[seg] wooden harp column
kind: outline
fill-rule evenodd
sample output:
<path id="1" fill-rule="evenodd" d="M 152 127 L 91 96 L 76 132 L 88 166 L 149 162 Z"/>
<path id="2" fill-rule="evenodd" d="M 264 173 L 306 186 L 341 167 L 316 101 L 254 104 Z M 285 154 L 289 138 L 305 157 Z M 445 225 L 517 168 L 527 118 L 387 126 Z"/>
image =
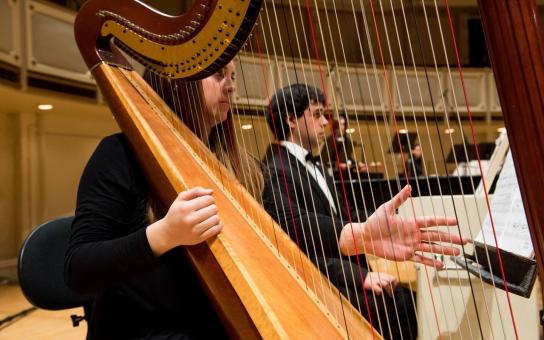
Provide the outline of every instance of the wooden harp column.
<path id="1" fill-rule="evenodd" d="M 355 309 L 333 288 L 318 298 L 308 288 L 310 280 L 327 281 L 262 208 L 217 161 L 213 155 L 189 129 L 179 122 L 169 108 L 131 68 L 119 51 L 119 47 L 159 75 L 178 78 L 199 79 L 213 73 L 232 59 L 247 37 L 259 12 L 261 1 L 226 1 L 216 0 L 195 2 L 191 11 L 179 17 L 165 16 L 136 1 L 119 1 L 98 0 L 87 2 L 79 13 L 75 24 L 76 40 L 86 62 L 102 91 L 119 125 L 129 141 L 160 203 L 165 207 L 169 206 L 179 192 L 194 186 L 212 187 L 225 229 L 217 238 L 202 245 L 187 248 L 188 255 L 228 331 L 233 338 L 364 338 L 379 337 Z M 296 254 L 297 261 L 287 259 L 280 254 Z M 230 22 L 216 13 L 221 13 L 238 20 Z M 275 236 L 278 242 L 274 245 L 268 240 Z M 176 51 L 182 54 L 181 58 L 176 57 Z M 160 56 L 169 52 L 167 57 Z"/>
<path id="2" fill-rule="evenodd" d="M 478 0 L 488 47 L 513 157 L 530 230 L 540 279 L 544 277 L 544 210 L 541 206 L 544 202 L 544 130 L 544 48 L 535 1 L 527 0 L 512 1 L 506 0 Z"/>

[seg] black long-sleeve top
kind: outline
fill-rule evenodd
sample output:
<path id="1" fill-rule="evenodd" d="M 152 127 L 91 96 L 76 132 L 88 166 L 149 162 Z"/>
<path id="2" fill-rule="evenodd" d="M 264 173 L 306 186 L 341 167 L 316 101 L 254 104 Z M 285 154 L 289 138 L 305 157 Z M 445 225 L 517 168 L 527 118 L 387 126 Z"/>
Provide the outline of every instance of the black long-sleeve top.
<path id="1" fill-rule="evenodd" d="M 186 258 L 183 247 L 176 247 L 158 258 L 154 256 L 146 236 L 148 198 L 150 194 L 148 184 L 123 134 L 117 134 L 105 138 L 99 145 L 86 166 L 79 185 L 76 211 L 70 241 L 65 260 L 65 281 L 75 291 L 96 294 L 89 318 L 88 339 L 123 339 L 159 336 L 176 338 L 221 338 L 225 335 L 211 306 Z"/>

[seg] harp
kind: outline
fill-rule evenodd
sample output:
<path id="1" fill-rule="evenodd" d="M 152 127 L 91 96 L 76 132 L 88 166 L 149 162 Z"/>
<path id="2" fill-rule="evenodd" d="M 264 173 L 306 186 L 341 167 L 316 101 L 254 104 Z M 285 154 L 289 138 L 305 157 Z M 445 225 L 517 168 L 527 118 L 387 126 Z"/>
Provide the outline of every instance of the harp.
<path id="1" fill-rule="evenodd" d="M 112 2 L 106 1 L 90 1 L 80 10 L 75 25 L 77 42 L 86 61 L 106 97 L 119 125 L 130 141 L 160 202 L 166 206 L 183 190 L 198 185 L 216 190 L 218 208 L 225 220 L 225 228 L 230 230 L 206 245 L 189 247 L 188 254 L 208 291 L 229 334 L 236 338 L 316 338 L 322 336 L 329 338 L 345 337 L 348 333 L 361 339 L 372 335 L 369 326 L 348 303 L 340 303 L 334 291 L 318 300 L 307 291 L 308 280 L 324 280 L 307 259 L 290 263 L 285 259 L 300 252 L 272 221 L 264 211 L 217 162 L 207 148 L 186 128 L 172 121 L 172 112 L 122 57 L 117 46 L 113 45 L 112 37 L 125 42 L 119 45 L 129 51 L 134 48 L 134 55 L 155 72 L 171 76 L 178 75 L 195 79 L 212 74 L 230 60 L 245 40 L 260 9 L 261 1 L 195 1 L 192 10 L 183 16 L 175 18 L 162 15 L 135 1 Z M 151 48 L 159 53 L 173 47 L 189 54 L 183 59 L 155 61 L 143 52 Z M 158 31 L 154 30 L 154 23 L 163 20 L 171 22 Z M 341 314 L 349 321 L 342 326 L 335 320 Z M 212 38 L 221 32 L 220 40 Z M 189 62 L 202 53 L 190 66 Z M 274 234 L 278 243 L 273 246 Z M 282 258 L 277 254 L 291 254 Z M 140 18 L 146 18 L 146 23 L 141 22 Z M 302 265 L 306 271 L 302 277 Z M 199 45 L 197 50 L 191 45 Z"/>
<path id="2" fill-rule="evenodd" d="M 261 1 L 197 0 L 186 14 L 176 17 L 161 14 L 136 1 L 112 1 L 94 0 L 87 3 L 81 10 L 76 21 L 76 38 L 83 56 L 104 94 L 121 128 L 130 141 L 160 203 L 167 206 L 181 190 L 198 185 L 215 189 L 218 206 L 225 224 L 224 232 L 208 244 L 188 248 L 188 254 L 230 335 L 241 338 L 379 338 L 380 334 L 362 316 L 330 283 L 261 207 L 217 161 L 204 144 L 173 116 L 169 108 L 132 69 L 120 51 L 122 50 L 157 74 L 166 77 L 196 80 L 213 74 L 242 49 L 256 22 L 260 23 L 244 49 L 260 59 L 261 69 L 265 69 L 270 60 L 285 64 L 299 62 L 294 56 L 313 58 L 313 79 L 304 75 L 304 80 L 326 88 L 323 76 L 334 62 L 349 70 L 342 53 L 327 55 L 327 45 L 334 40 L 331 25 L 341 26 L 319 10 L 318 2 L 281 3 L 283 10 L 276 10 L 276 1 L 261 9 Z M 540 155 L 544 155 L 539 130 L 544 125 L 542 95 L 544 84 L 542 42 L 533 1 L 490 1 L 480 0 L 485 29 L 513 154 L 540 275 L 544 274 L 542 224 L 544 217 L 537 204 L 544 201 L 544 184 L 538 175 L 544 168 Z M 354 21 L 365 27 L 361 30 L 375 50 L 370 56 L 375 78 L 390 79 L 385 44 L 387 29 L 380 28 L 375 13 L 385 17 L 382 2 L 351 2 L 343 11 L 353 12 Z M 265 46 L 278 27 L 278 16 L 285 16 L 285 23 L 298 19 L 306 23 L 305 42 L 288 35 L 284 46 Z M 425 1 L 416 9 L 415 2 L 389 1 L 385 11 L 408 13 L 425 10 Z M 395 122 L 394 100 L 380 99 L 391 104 L 379 108 L 390 123 Z M 329 97 L 330 107 L 345 106 L 347 94 Z M 377 82 L 371 86 L 383 87 L 382 97 L 394 96 L 392 85 Z M 299 52 L 285 57 L 286 43 L 298 45 Z M 323 2 L 324 11 L 337 12 L 335 4 Z M 450 14 L 447 0 L 439 7 L 442 14 Z M 399 129 L 396 125 L 393 135 L 400 146 Z M 371 111 L 375 112 L 378 104 L 370 103 Z M 511 91 L 509 84 L 521 84 Z M 356 52 L 363 56 L 369 52 L 361 50 Z M 408 27 L 406 16 L 399 15 Z M 451 17 L 443 22 L 452 25 Z M 317 41 L 317 31 L 323 41 Z M 407 176 L 397 175 L 398 181 Z M 338 200 L 348 199 L 340 194 Z M 299 27 L 293 22 L 290 27 Z"/>

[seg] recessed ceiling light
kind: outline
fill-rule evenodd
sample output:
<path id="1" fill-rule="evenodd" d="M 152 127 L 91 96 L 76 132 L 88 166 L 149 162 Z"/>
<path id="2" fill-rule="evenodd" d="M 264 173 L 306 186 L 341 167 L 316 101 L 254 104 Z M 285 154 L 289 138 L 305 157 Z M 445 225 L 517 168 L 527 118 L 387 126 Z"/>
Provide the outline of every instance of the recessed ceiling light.
<path id="1" fill-rule="evenodd" d="M 49 104 L 39 104 L 38 107 L 38 109 L 44 111 L 51 110 L 53 109 L 53 105 Z"/>
<path id="2" fill-rule="evenodd" d="M 407 134 L 408 132 L 408 130 L 406 129 L 400 129 L 399 132 L 399 134 Z"/>
<path id="3" fill-rule="evenodd" d="M 242 130 L 249 130 L 253 128 L 252 124 L 244 124 L 241 126 Z"/>
<path id="4" fill-rule="evenodd" d="M 447 134 L 451 134 L 456 131 L 454 130 L 456 129 L 451 128 L 447 128 L 449 129 L 445 129 L 444 132 Z"/>

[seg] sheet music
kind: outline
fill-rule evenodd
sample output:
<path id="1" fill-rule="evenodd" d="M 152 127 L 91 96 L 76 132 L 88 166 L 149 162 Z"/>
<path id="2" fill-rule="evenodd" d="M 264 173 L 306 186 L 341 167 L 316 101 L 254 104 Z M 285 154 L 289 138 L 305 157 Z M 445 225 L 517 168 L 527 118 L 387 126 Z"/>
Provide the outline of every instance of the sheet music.
<path id="1" fill-rule="evenodd" d="M 491 211 L 493 218 L 499 248 L 524 257 L 533 258 L 533 248 L 522 200 L 517 180 L 511 151 L 509 151 L 506 158 L 503 168 L 500 174 L 491 204 Z M 476 242 L 484 243 L 484 235 L 486 244 L 495 246 L 495 242 L 489 214 L 483 224 L 482 229 L 475 239 Z"/>

